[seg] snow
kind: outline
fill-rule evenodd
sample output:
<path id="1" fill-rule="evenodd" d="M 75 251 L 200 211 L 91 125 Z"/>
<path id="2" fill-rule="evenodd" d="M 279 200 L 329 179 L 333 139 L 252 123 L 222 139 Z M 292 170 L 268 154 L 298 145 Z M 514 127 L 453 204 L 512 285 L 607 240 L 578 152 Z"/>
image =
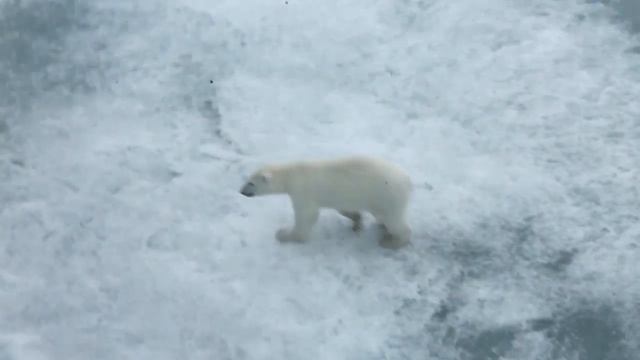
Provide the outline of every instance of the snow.
<path id="1" fill-rule="evenodd" d="M 598 2 L 473 0 L 342 1 L 189 0 L 109 1 L 0 1 L 0 297 L 0 359 L 635 359 L 640 349 L 640 226 L 640 146 L 640 73 L 637 34 L 631 31 L 640 17 L 626 12 L 622 23 L 614 9 L 634 7 L 625 1 L 610 8 Z M 282 245 L 274 240 L 274 231 L 292 221 L 289 202 L 281 197 L 246 199 L 237 192 L 246 176 L 262 163 L 363 152 L 383 156 L 407 168 L 417 185 L 410 213 L 414 244 L 398 252 L 380 248 L 370 217 L 361 235 L 352 233 L 346 219 L 324 211 L 309 243 Z"/>

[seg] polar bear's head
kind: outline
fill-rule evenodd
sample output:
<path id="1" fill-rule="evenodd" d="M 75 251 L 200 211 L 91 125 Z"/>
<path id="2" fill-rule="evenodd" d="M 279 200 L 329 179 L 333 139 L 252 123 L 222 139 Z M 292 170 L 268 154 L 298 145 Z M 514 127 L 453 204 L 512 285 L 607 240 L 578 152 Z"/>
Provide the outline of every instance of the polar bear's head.
<path id="1" fill-rule="evenodd" d="M 275 193 L 272 180 L 273 177 L 270 171 L 266 170 L 260 170 L 252 175 L 244 185 L 241 190 L 240 193 L 245 196 L 249 197 L 265 195 L 271 194 Z"/>

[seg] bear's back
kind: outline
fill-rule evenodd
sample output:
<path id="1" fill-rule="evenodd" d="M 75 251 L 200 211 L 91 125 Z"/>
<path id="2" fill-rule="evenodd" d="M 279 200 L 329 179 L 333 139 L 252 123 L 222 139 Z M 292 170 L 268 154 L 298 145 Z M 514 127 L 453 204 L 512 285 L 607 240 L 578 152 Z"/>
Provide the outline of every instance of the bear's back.
<path id="1" fill-rule="evenodd" d="M 405 206 L 411 190 L 410 176 L 399 167 L 381 159 L 362 156 L 354 156 L 345 158 L 329 160 L 309 161 L 298 164 L 300 176 L 298 187 L 310 199 L 322 207 L 353 211 L 364 210 L 377 213 L 389 208 Z"/>

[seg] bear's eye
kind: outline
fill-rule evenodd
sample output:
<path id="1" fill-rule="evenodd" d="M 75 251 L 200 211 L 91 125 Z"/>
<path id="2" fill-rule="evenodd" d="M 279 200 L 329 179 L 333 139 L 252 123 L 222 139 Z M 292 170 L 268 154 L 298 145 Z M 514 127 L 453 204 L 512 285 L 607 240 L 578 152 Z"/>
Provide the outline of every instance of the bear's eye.
<path id="1" fill-rule="evenodd" d="M 249 182 L 247 185 L 251 187 L 255 186 L 253 182 Z"/>

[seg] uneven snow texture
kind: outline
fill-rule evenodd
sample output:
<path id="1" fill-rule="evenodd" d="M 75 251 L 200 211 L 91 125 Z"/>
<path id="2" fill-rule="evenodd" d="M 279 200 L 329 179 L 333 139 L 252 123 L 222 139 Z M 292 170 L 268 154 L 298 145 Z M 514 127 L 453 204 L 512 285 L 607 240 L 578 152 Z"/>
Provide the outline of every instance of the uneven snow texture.
<path id="1" fill-rule="evenodd" d="M 640 351 L 640 49 L 636 3 L 565 0 L 325 0 L 174 0 L 0 0 L 0 359 L 439 359 L 525 359 L 633 360 Z M 409 216 L 415 239 L 410 247 L 395 252 L 378 247 L 370 217 L 362 234 L 352 234 L 347 220 L 332 212 L 324 212 L 308 244 L 280 244 L 273 239 L 276 229 L 293 221 L 286 197 L 246 199 L 237 193 L 246 175 L 263 163 L 355 153 L 381 155 L 407 168 L 417 185 Z"/>

